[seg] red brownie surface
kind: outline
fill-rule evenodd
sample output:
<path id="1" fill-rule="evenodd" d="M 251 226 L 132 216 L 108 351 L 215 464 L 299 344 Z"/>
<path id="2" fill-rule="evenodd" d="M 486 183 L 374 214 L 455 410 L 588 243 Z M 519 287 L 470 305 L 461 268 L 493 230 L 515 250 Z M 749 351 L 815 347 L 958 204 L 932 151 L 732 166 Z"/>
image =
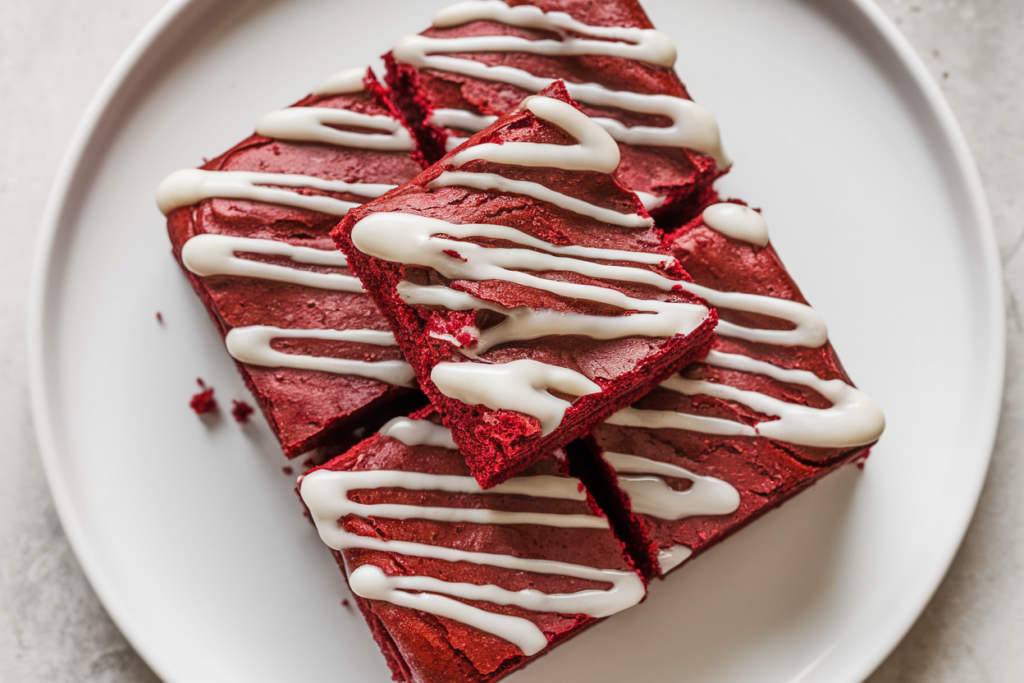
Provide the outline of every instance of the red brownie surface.
<path id="1" fill-rule="evenodd" d="M 602 618 L 641 601 L 645 593 L 643 580 L 623 559 L 622 549 L 605 520 L 594 512 L 577 480 L 564 476 L 561 462 L 547 458 L 498 488 L 485 492 L 479 488 L 451 440 L 451 435 L 427 409 L 407 418 L 397 418 L 349 452 L 304 475 L 299 482 L 300 493 L 325 542 L 333 548 L 363 614 L 397 681 L 456 683 L 494 681 L 526 664 Z"/>
<path id="2" fill-rule="evenodd" d="M 416 132 L 425 155 L 432 161 L 516 106 L 524 97 L 538 92 L 558 78 L 565 81 L 570 93 L 589 116 L 598 117 L 619 142 L 622 161 L 615 176 L 624 186 L 638 192 L 653 214 L 671 210 L 702 190 L 731 163 L 722 148 L 717 124 L 709 112 L 694 103 L 673 68 L 676 51 L 668 37 L 655 30 L 637 0 L 586 2 L 579 0 L 491 0 L 456 4 L 435 15 L 433 28 L 401 40 L 387 56 L 388 78 L 401 111 Z"/>
<path id="3" fill-rule="evenodd" d="M 258 125 L 259 132 L 201 167 L 172 174 L 160 187 L 157 200 L 166 214 L 173 252 L 215 322 L 252 393 L 289 457 L 338 440 L 355 427 L 380 424 L 392 415 L 408 410 L 416 396 L 412 373 L 390 335 L 386 321 L 346 267 L 328 234 L 346 210 L 414 177 L 421 169 L 411 156 L 412 139 L 398 123 L 373 74 L 358 71 L 340 74 L 294 106 L 268 115 Z"/>
<path id="4" fill-rule="evenodd" d="M 589 441 L 604 452 L 604 473 L 583 462 L 580 473 L 590 488 L 604 487 L 599 497 L 624 534 L 630 534 L 630 549 L 638 564 L 654 574 L 669 571 L 691 555 L 703 551 L 844 464 L 863 460 L 885 425 L 880 409 L 865 395 L 853 388 L 826 336 L 824 325 L 809 307 L 767 239 L 767 229 L 759 214 L 739 204 L 718 204 L 668 238 L 671 249 L 698 284 L 729 295 L 704 292 L 709 302 L 718 302 L 721 321 L 708 359 L 691 365 L 633 405 L 594 429 Z M 774 303 L 770 299 L 793 302 L 770 317 L 764 314 Z M 617 477 L 618 486 L 602 483 L 602 477 Z M 769 329 L 789 332 L 764 334 Z M 758 295 L 736 298 L 737 293 Z"/>
<path id="5" fill-rule="evenodd" d="M 622 188 L 609 173 L 617 164 L 618 148 L 606 132 L 577 110 L 559 83 L 481 132 L 402 188 L 350 212 L 333 234 L 353 268 L 388 319 L 422 387 L 453 433 L 475 477 L 485 488 L 498 483 L 565 444 L 706 352 L 717 317 L 687 290 L 686 274 L 661 245 L 661 235 L 634 194 Z"/>

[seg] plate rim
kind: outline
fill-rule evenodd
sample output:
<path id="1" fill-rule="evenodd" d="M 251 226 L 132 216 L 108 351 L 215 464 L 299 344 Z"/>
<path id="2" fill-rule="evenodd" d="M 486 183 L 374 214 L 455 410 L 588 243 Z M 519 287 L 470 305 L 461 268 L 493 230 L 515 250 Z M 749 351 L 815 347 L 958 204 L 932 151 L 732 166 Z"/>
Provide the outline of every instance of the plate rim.
<path id="1" fill-rule="evenodd" d="M 121 633 L 160 678 L 170 682 L 180 681 L 171 657 L 151 639 L 121 597 L 76 513 L 56 445 L 44 341 L 53 275 L 52 265 L 58 250 L 57 239 L 75 213 L 80 198 L 75 194 L 95 136 L 108 118 L 117 113 L 110 108 L 133 78 L 148 67 L 164 46 L 173 47 L 178 39 L 174 27 L 220 3 L 215 0 L 169 0 L 134 38 L 109 72 L 83 114 L 60 163 L 46 203 L 35 248 L 28 296 L 27 357 L 30 404 L 37 444 L 50 492 L 65 534 L 91 586 Z M 977 464 L 973 478 L 963 481 L 965 509 L 937 556 L 943 557 L 918 578 L 912 599 L 902 600 L 903 610 L 892 615 L 864 646 L 859 666 L 848 668 L 848 683 L 863 682 L 899 644 L 923 612 L 949 570 L 971 523 L 987 476 L 1001 414 L 1006 362 L 1005 312 L 1002 266 L 990 210 L 980 174 L 960 125 L 934 78 L 905 36 L 873 0 L 841 0 L 865 19 L 898 63 L 939 127 L 930 137 L 947 145 L 973 226 L 962 228 L 978 240 L 978 260 L 986 275 L 980 284 L 987 295 L 985 313 L 991 325 L 985 383 L 992 390 L 983 397 L 983 423 L 976 426 L 975 451 L 966 455 Z M 792 682 L 806 679 L 831 657 L 828 650 Z"/>

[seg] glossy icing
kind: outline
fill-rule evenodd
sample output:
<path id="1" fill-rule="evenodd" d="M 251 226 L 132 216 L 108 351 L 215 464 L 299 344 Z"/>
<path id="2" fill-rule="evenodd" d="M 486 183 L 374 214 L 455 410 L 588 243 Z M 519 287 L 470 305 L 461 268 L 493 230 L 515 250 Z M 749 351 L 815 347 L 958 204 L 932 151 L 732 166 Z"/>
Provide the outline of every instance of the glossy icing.
<path id="1" fill-rule="evenodd" d="M 182 261 L 189 271 L 202 277 L 217 275 L 227 275 L 283 282 L 313 288 L 352 292 L 363 292 L 359 279 L 349 275 L 301 270 L 287 266 L 241 258 L 236 254 L 244 253 L 286 257 L 295 263 L 341 268 L 348 265 L 343 253 L 336 250 L 324 250 L 297 246 L 277 241 L 216 234 L 200 234 L 191 238 L 182 248 Z"/>
<path id="2" fill-rule="evenodd" d="M 394 188 L 394 185 L 351 183 L 303 175 L 251 172 L 247 171 L 212 171 L 200 169 L 182 169 L 171 174 L 158 185 L 156 197 L 158 206 L 165 215 L 176 209 L 196 204 L 203 200 L 215 198 L 244 200 L 282 205 L 341 217 L 361 203 L 341 200 L 327 196 L 302 194 L 293 190 L 310 189 L 326 192 L 346 193 L 369 197 L 377 197 Z"/>
<path id="3" fill-rule="evenodd" d="M 226 334 L 225 343 L 229 354 L 238 361 L 247 364 L 268 367 L 280 367 L 366 377 L 398 386 L 413 386 L 414 373 L 410 365 L 403 360 L 367 361 L 286 353 L 273 349 L 271 342 L 276 339 L 315 339 L 358 343 L 382 346 L 395 346 L 394 336 L 389 332 L 370 330 L 286 329 L 271 326 L 256 325 L 233 328 Z"/>

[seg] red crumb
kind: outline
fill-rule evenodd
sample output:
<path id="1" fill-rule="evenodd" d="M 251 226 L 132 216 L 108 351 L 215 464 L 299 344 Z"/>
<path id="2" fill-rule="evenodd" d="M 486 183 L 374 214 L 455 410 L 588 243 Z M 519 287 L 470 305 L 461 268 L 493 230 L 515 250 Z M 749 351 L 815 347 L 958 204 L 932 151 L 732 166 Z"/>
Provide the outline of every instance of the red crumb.
<path id="1" fill-rule="evenodd" d="M 163 323 L 163 317 L 160 311 L 156 312 L 156 318 L 159 323 Z"/>
<path id="2" fill-rule="evenodd" d="M 283 469 L 282 470 L 285 475 L 292 475 L 294 472 L 293 468 L 290 466 L 285 466 L 281 468 Z"/>
<path id="3" fill-rule="evenodd" d="M 942 77 L 944 79 L 948 79 L 949 75 L 949 72 L 943 72 Z"/>
<path id="4" fill-rule="evenodd" d="M 468 347 L 476 341 L 472 335 L 467 332 L 463 332 L 456 336 L 456 340 L 460 346 L 464 347 Z"/>
<path id="5" fill-rule="evenodd" d="M 351 609 L 350 601 L 347 599 L 342 599 L 341 604 L 344 608 L 349 609 Z"/>
<path id="6" fill-rule="evenodd" d="M 201 415 L 214 412 L 219 408 L 214 397 L 214 387 L 207 388 L 200 378 L 196 380 L 204 390 L 194 395 L 191 399 L 190 406 L 197 415 Z"/>
<path id="7" fill-rule="evenodd" d="M 236 400 L 232 400 L 233 406 L 232 411 L 232 415 L 237 423 L 243 424 L 248 423 L 250 415 L 254 412 L 254 409 L 244 401 Z"/>

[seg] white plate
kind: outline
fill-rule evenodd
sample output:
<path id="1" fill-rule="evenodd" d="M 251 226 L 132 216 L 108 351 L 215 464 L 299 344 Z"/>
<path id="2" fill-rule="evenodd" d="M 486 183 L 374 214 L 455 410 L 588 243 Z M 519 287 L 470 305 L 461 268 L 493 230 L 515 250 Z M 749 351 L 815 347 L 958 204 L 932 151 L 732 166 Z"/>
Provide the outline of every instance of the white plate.
<path id="1" fill-rule="evenodd" d="M 861 681 L 908 630 L 944 574 L 972 513 L 988 463 L 1001 396 L 1004 336 L 999 264 L 981 187 L 965 144 L 939 92 L 897 31 L 865 0 L 816 3 L 793 0 L 644 0 L 654 21 L 679 45 L 678 68 L 697 98 L 718 115 L 736 167 L 724 189 L 764 207 L 775 242 L 800 285 L 832 325 L 832 337 L 854 379 L 886 408 L 890 426 L 863 473 L 849 467 L 652 589 L 648 601 L 568 643 L 515 677 L 516 681 Z M 102 601 L 139 652 L 169 682 L 387 681 L 386 669 L 359 616 L 338 605 L 346 593 L 340 576 L 303 518 L 265 423 L 242 428 L 225 416 L 211 423 L 198 420 L 186 406 L 199 375 L 215 386 L 222 405 L 246 394 L 201 306 L 173 261 L 152 191 L 166 173 L 220 152 L 249 133 L 258 116 L 300 97 L 324 76 L 382 53 L 401 34 L 419 31 L 446 0 L 305 0 L 254 2 L 174 1 L 140 36 L 101 89 L 69 152 L 49 206 L 35 277 L 30 326 L 33 405 L 45 465 L 66 532 Z"/>

